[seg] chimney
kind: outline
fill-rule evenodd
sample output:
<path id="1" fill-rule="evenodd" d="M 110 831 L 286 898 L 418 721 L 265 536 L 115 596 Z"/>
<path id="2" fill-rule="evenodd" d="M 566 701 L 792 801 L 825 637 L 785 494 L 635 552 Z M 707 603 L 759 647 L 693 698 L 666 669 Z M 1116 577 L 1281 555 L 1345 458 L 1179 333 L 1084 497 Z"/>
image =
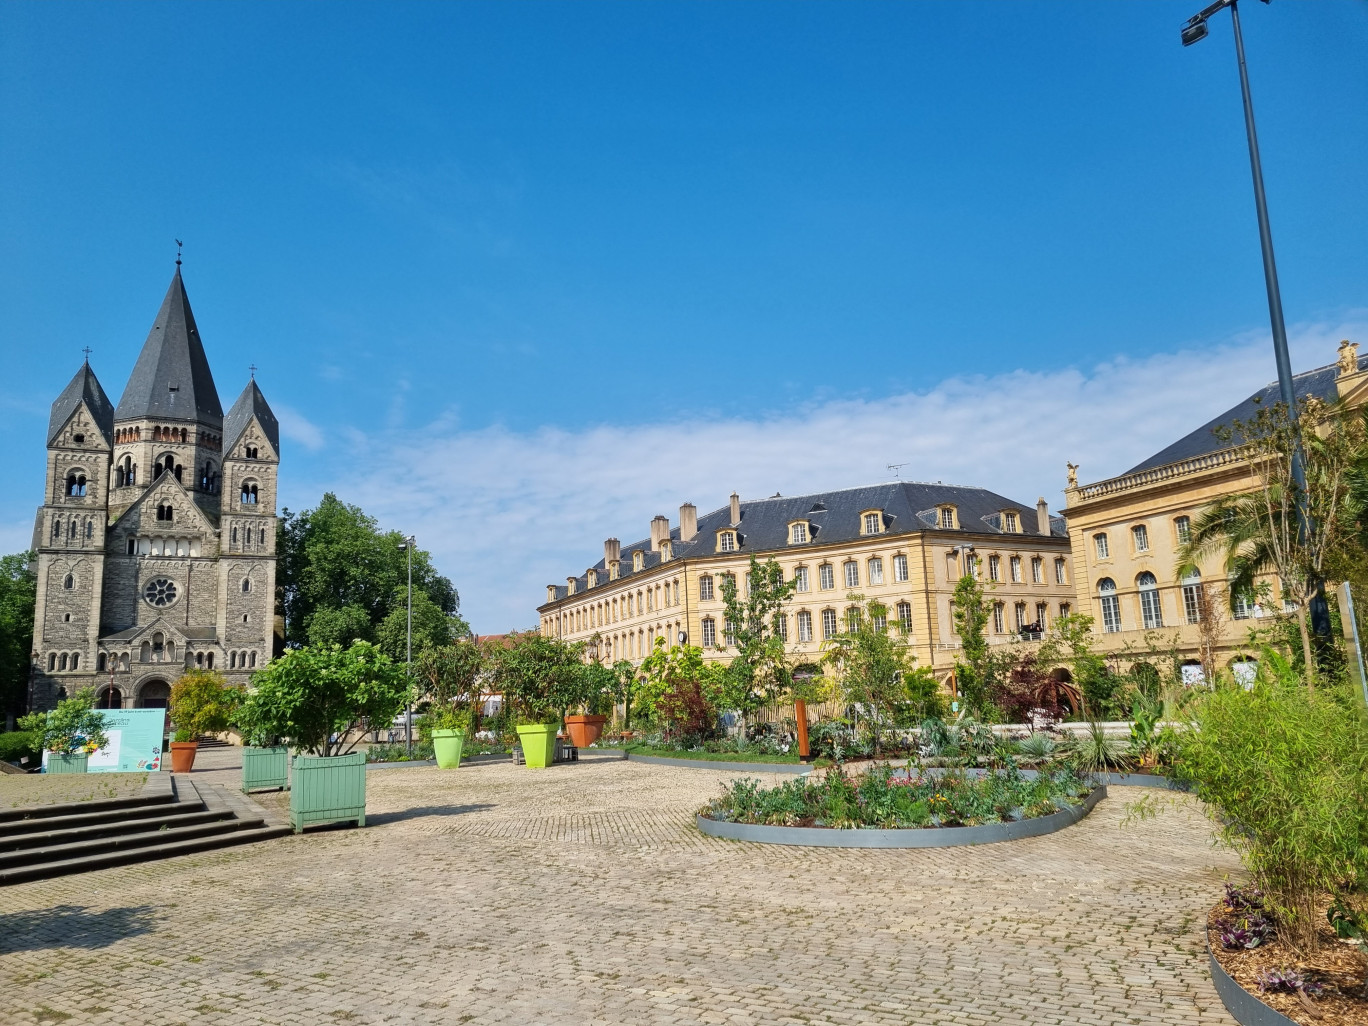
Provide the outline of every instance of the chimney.
<path id="1" fill-rule="evenodd" d="M 650 537 L 652 551 L 659 551 L 663 540 L 670 536 L 670 530 L 668 518 L 663 515 L 656 515 L 651 522 Z"/>
<path id="2" fill-rule="evenodd" d="M 614 538 L 605 539 L 604 546 L 604 558 L 606 567 L 620 559 L 620 543 L 618 539 Z"/>
<path id="3" fill-rule="evenodd" d="M 734 491 L 730 497 L 730 526 L 736 527 L 740 525 L 741 519 L 741 509 L 739 495 Z"/>
<path id="4" fill-rule="evenodd" d="M 1051 534 L 1051 527 L 1047 501 L 1043 497 L 1039 497 L 1036 505 L 1038 529 L 1039 533 L 1047 536 Z"/>
<path id="5" fill-rule="evenodd" d="M 691 542 L 697 534 L 697 511 L 695 505 L 691 503 L 681 505 L 679 513 L 680 535 L 680 542 Z"/>

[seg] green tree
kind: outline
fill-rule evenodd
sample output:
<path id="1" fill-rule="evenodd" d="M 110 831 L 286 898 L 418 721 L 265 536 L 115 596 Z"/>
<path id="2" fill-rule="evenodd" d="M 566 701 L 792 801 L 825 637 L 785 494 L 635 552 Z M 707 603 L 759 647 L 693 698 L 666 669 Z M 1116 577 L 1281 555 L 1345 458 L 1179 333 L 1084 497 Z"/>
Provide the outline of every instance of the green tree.
<path id="1" fill-rule="evenodd" d="M 34 557 L 32 551 L 0 557 L 0 712 L 7 720 L 23 711 L 26 702 L 30 665 L 30 655 L 33 643 L 36 578 L 32 568 Z"/>
<path id="2" fill-rule="evenodd" d="M 226 730 L 236 709 L 246 695 L 242 687 L 230 687 L 222 675 L 212 670 L 193 668 L 187 670 L 172 686 L 170 700 L 170 713 L 176 732 L 175 741 L 189 742 L 202 734 Z"/>
<path id="3" fill-rule="evenodd" d="M 453 725 L 465 726 L 464 721 L 469 721 L 469 730 L 478 729 L 477 719 L 481 696 L 480 678 L 485 666 L 485 657 L 479 645 L 472 639 L 462 639 L 453 644 L 427 647 L 415 658 L 414 671 L 420 696 L 431 702 L 430 725 L 441 728 Z"/>
<path id="4" fill-rule="evenodd" d="M 792 673 L 786 659 L 784 642 L 775 621 L 796 588 L 796 579 L 785 582 L 782 567 L 772 558 L 761 564 L 753 553 L 745 577 L 747 586 L 744 595 L 740 594 L 734 576 L 726 575 L 722 577 L 721 592 L 724 603 L 725 630 L 724 647 L 736 649 L 737 653 L 727 668 L 727 676 L 722 703 L 740 712 L 743 737 L 748 714 L 777 700 L 792 684 Z"/>
<path id="5" fill-rule="evenodd" d="M 652 651 L 643 661 L 640 668 L 641 680 L 638 690 L 638 706 L 641 712 L 658 722 L 667 734 L 700 737 L 710 735 L 716 728 L 718 702 L 725 698 L 732 680 L 726 668 L 705 662 L 702 647 L 687 645 L 666 646 L 664 638 L 658 638 Z"/>
<path id="6" fill-rule="evenodd" d="M 969 712 L 979 719 L 986 721 L 993 719 L 996 711 L 991 698 L 1001 668 L 990 652 L 986 631 L 991 605 L 979 580 L 973 574 L 965 574 L 957 582 L 952 602 L 953 623 L 961 644 L 961 653 L 956 666 L 957 689 Z"/>
<path id="7" fill-rule="evenodd" d="M 292 645 L 348 645 L 356 639 L 382 643 L 392 658 L 403 658 L 405 631 L 397 627 L 393 614 L 398 610 L 401 627 L 406 609 L 409 553 L 399 547 L 405 540 L 398 531 L 382 532 L 374 519 L 328 492 L 315 509 L 296 514 L 284 509 L 282 513 L 278 549 L 278 579 L 285 619 L 286 641 Z M 468 627 L 459 617 L 459 597 L 451 581 L 436 572 L 428 552 L 416 548 L 412 553 L 414 601 L 414 652 L 470 634 Z"/>
<path id="8" fill-rule="evenodd" d="M 1104 658 L 1092 649 L 1095 619 L 1091 616 L 1070 614 L 1056 619 L 1037 655 L 1036 664 L 1044 669 L 1062 662 L 1068 666 L 1073 681 L 1087 705 L 1087 709 L 1077 711 L 1095 718 L 1104 718 L 1124 711 L 1124 707 L 1116 705 L 1120 697 L 1116 694 L 1119 682 L 1116 675 L 1112 673 Z"/>
<path id="9" fill-rule="evenodd" d="M 53 711 L 32 713 L 22 718 L 19 723 L 20 730 L 29 732 L 37 739 L 42 749 L 55 754 L 72 755 L 81 752 L 92 753 L 108 744 L 108 738 L 103 728 L 104 715 L 95 709 L 96 699 L 94 688 L 86 688 L 67 698 L 60 700 Z"/>
<path id="10" fill-rule="evenodd" d="M 543 636 L 537 629 L 510 634 L 501 645 L 491 648 L 487 654 L 492 688 L 503 694 L 521 724 L 558 723 L 565 710 L 583 704 L 586 694 L 585 665 L 582 658 L 583 646 Z"/>
<path id="11" fill-rule="evenodd" d="M 338 646 L 291 649 L 252 675 L 253 692 L 247 698 L 243 717 L 264 735 L 286 739 L 298 750 L 324 756 L 347 754 L 357 745 L 363 725 L 389 725 L 411 697 L 404 671 L 373 644 L 359 640 L 346 649 Z"/>

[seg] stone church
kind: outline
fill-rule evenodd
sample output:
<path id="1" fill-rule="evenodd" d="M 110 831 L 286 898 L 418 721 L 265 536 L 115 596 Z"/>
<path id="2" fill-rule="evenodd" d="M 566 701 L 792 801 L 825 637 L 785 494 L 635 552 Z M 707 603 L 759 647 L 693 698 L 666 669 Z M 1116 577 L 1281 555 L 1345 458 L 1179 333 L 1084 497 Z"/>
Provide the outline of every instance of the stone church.
<path id="1" fill-rule="evenodd" d="M 279 455 L 279 424 L 253 378 L 225 416 L 185 290 L 178 259 L 176 272 L 116 408 L 112 405 L 87 361 L 51 406 L 44 502 L 37 514 L 33 544 L 37 557 L 37 597 L 30 708 L 44 709 L 81 688 L 95 687 L 104 708 L 166 706 L 172 682 L 188 667 L 213 668 L 239 684 L 272 657 L 275 638 L 276 504 Z"/>

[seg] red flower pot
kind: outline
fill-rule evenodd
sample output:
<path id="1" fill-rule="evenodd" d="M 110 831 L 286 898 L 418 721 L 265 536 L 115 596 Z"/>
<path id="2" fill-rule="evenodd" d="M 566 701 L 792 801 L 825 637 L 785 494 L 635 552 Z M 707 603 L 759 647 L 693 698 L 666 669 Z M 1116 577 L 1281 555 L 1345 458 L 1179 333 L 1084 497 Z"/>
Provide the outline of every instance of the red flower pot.
<path id="1" fill-rule="evenodd" d="M 593 744 L 601 735 L 608 716 L 578 715 L 565 716 L 565 724 L 573 744 L 578 748 L 586 748 Z"/>
<path id="2" fill-rule="evenodd" d="M 172 742 L 170 745 L 171 753 L 172 771 L 178 773 L 189 773 L 192 769 L 198 746 L 198 742 Z"/>

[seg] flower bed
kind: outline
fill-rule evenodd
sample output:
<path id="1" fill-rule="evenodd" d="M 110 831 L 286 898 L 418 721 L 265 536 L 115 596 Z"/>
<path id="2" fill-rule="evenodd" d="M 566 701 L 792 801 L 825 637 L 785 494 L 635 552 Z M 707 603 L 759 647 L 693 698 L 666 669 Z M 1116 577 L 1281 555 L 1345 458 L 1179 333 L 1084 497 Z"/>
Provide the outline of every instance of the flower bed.
<path id="1" fill-rule="evenodd" d="M 1252 888 L 1237 888 L 1227 885 L 1227 896 L 1210 911 L 1208 919 L 1208 942 L 1212 957 L 1233 982 L 1279 1015 L 1305 1026 L 1368 1025 L 1368 1000 L 1363 989 L 1368 962 L 1359 945 L 1342 942 L 1336 935 L 1326 914 L 1332 902 L 1328 894 L 1315 906 L 1318 925 L 1317 950 L 1300 956 L 1278 937 L 1275 921 L 1264 911 L 1259 893 Z M 1233 1016 L 1249 1026 L 1280 1021 L 1256 1008 L 1253 1014 L 1242 1014 L 1239 1005 L 1249 1007 L 1247 1002 L 1234 1001 L 1222 995 Z"/>

